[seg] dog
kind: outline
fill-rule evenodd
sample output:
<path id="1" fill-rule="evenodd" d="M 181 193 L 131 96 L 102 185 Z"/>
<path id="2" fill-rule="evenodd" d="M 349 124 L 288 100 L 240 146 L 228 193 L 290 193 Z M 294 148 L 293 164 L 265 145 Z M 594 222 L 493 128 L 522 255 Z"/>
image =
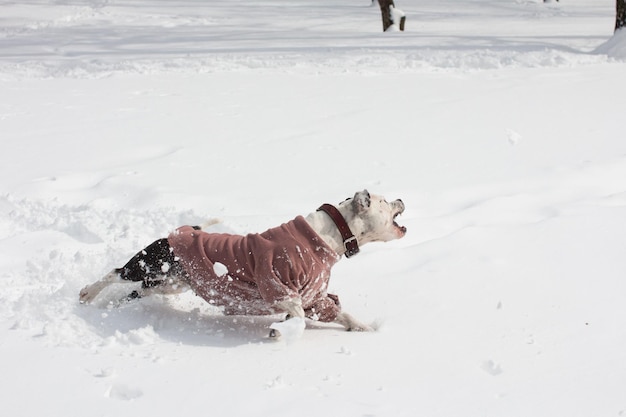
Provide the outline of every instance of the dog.
<path id="1" fill-rule="evenodd" d="M 81 304 L 90 304 L 103 289 L 112 284 L 141 282 L 141 289 L 134 291 L 122 300 L 127 301 L 155 294 L 173 294 L 191 289 L 210 304 L 221 307 L 225 315 L 257 315 L 286 314 L 286 318 L 308 319 L 338 323 L 350 331 L 372 331 L 372 327 L 359 321 L 342 310 L 338 296 L 326 292 L 332 267 L 342 256 L 351 257 L 358 253 L 360 246 L 370 242 L 380 241 L 385 242 L 404 237 L 408 229 L 396 223 L 396 218 L 406 210 L 402 200 L 387 202 L 384 197 L 370 194 L 366 189 L 336 205 L 325 204 L 305 217 L 299 216 L 288 222 L 259 234 L 237 235 L 203 232 L 200 227 L 182 226 L 163 239 L 159 239 L 135 255 L 121 268 L 116 268 L 99 280 L 80 291 L 79 300 Z"/>

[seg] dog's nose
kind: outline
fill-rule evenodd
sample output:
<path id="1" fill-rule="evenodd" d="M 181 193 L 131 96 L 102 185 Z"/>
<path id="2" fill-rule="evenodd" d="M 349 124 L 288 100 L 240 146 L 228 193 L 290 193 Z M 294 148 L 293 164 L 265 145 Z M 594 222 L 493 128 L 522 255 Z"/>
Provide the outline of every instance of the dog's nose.
<path id="1" fill-rule="evenodd" d="M 405 210 L 405 206 L 402 200 L 401 199 L 397 199 L 396 202 L 396 204 L 401 208 L 399 209 L 403 212 Z"/>

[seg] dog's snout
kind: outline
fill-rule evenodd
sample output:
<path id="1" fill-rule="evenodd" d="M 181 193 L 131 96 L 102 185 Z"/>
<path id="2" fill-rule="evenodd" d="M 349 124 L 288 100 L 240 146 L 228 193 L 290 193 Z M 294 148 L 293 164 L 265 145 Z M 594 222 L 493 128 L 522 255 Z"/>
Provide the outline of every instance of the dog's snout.
<path id="1" fill-rule="evenodd" d="M 405 206 L 402 200 L 401 199 L 397 199 L 395 203 L 400 211 L 401 212 L 403 212 L 405 210 Z"/>

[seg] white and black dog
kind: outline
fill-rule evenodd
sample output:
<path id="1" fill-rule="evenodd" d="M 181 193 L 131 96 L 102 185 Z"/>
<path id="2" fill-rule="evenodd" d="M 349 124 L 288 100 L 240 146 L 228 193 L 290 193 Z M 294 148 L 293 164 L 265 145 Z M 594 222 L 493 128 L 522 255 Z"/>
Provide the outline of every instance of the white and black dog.
<path id="1" fill-rule="evenodd" d="M 144 297 L 154 293 L 176 293 L 190 288 L 209 303 L 221 307 L 226 315 L 260 315 L 284 313 L 289 317 L 339 323 L 348 330 L 365 331 L 372 329 L 341 310 L 338 297 L 326 292 L 331 268 L 343 255 L 350 257 L 359 252 L 359 246 L 376 241 L 388 241 L 404 237 L 406 228 L 397 224 L 395 218 L 405 210 L 404 203 L 399 199 L 388 203 L 383 196 L 370 195 L 365 189 L 336 206 L 326 204 L 305 217 L 299 216 L 288 222 L 259 234 L 237 235 L 204 232 L 198 227 L 182 226 L 166 238 L 159 239 L 138 253 L 121 268 L 115 269 L 100 280 L 80 290 L 80 303 L 90 303 L 108 285 L 119 283 L 142 282 L 141 290 L 132 292 L 126 299 Z"/>

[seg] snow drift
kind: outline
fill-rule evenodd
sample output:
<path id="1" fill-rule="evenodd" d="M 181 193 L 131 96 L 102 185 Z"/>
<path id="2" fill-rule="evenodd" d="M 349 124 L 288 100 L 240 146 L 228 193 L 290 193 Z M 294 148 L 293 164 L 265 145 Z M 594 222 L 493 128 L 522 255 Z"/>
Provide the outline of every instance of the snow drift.
<path id="1" fill-rule="evenodd" d="M 618 59 L 626 59 L 626 30 L 620 29 L 607 41 L 598 47 L 595 52 L 599 54 L 604 54 L 610 57 Z"/>

